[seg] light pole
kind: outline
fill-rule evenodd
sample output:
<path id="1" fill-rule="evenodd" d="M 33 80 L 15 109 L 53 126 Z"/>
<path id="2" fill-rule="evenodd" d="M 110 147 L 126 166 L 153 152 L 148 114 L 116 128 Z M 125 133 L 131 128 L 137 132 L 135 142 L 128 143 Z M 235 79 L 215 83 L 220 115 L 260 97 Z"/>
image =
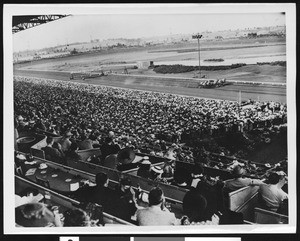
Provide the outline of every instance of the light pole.
<path id="1" fill-rule="evenodd" d="M 198 50 L 199 64 L 199 73 L 201 79 L 201 75 L 200 60 L 200 39 L 201 39 L 203 35 L 201 35 L 198 33 L 199 34 L 192 35 L 192 39 L 197 39 L 198 41 Z"/>

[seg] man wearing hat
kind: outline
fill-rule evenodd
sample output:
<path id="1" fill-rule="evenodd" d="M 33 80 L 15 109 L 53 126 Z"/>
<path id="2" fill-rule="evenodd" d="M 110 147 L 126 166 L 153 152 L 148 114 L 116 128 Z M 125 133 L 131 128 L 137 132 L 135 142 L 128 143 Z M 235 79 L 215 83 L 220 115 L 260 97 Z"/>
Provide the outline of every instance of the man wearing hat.
<path id="1" fill-rule="evenodd" d="M 122 171 L 123 171 L 138 167 L 137 166 L 137 163 L 133 163 L 133 161 L 135 158 L 135 154 L 132 148 L 127 147 L 122 149 L 118 152 L 117 159 L 117 170 Z"/>
<path id="2" fill-rule="evenodd" d="M 151 178 L 151 161 L 150 163 L 149 158 L 150 157 L 146 156 L 142 158 L 144 159 L 140 162 L 140 164 L 139 168 L 137 172 L 137 176 L 139 176 L 145 178 Z"/>
<path id="3" fill-rule="evenodd" d="M 254 185 L 260 185 L 264 183 L 261 180 L 257 179 L 246 178 L 244 177 L 245 173 L 245 169 L 240 166 L 241 165 L 236 165 L 233 169 L 232 173 L 234 178 L 232 179 L 226 180 L 224 183 L 224 190 L 228 192 L 231 192 L 247 186 Z"/>

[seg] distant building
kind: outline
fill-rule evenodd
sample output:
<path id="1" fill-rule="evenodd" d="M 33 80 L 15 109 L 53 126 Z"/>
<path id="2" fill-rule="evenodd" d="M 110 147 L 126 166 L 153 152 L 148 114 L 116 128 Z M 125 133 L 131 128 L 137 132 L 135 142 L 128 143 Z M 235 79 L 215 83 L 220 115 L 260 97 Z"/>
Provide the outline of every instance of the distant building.
<path id="1" fill-rule="evenodd" d="M 138 70 L 139 69 L 148 69 L 152 64 L 153 66 L 153 61 L 148 62 L 150 61 L 141 61 L 137 63 Z"/>

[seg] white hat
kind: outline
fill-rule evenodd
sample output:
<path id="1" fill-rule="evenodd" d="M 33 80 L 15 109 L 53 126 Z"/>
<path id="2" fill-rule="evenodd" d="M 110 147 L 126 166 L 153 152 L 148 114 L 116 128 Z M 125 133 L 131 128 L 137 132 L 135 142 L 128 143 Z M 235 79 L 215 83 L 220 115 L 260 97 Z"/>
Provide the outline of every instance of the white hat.
<path id="1" fill-rule="evenodd" d="M 143 159 L 141 163 L 141 164 L 146 165 L 151 165 L 151 162 L 148 160 Z"/>
<path id="2" fill-rule="evenodd" d="M 157 166 L 153 166 L 152 165 L 151 170 L 155 172 L 155 173 L 162 174 L 163 172 L 162 168 L 161 168 Z"/>

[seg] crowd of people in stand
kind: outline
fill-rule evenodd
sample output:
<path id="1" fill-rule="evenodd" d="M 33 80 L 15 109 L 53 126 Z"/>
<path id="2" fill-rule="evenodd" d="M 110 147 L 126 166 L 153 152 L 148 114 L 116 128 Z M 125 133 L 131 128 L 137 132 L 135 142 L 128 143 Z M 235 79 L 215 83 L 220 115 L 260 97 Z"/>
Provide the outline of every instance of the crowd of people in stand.
<path id="1" fill-rule="evenodd" d="M 151 146 L 150 154 L 163 156 L 170 145 L 175 148 L 179 158 L 184 161 L 193 162 L 194 154 L 191 148 L 183 149 L 181 144 L 188 140 L 221 135 L 230 132 L 243 132 L 252 130 L 259 127 L 267 127 L 286 124 L 287 108 L 285 104 L 270 102 L 251 102 L 251 108 L 243 108 L 236 102 L 221 100 L 205 99 L 162 93 L 108 87 L 36 78 L 14 77 L 14 102 L 15 118 L 20 117 L 18 130 L 32 128 L 51 132 L 57 135 L 63 135 L 68 132 L 72 133 L 72 138 L 83 142 L 79 144 L 80 149 L 89 148 L 105 140 L 103 133 L 114 132 L 114 142 L 119 144 L 121 148 L 129 146 L 139 152 L 142 148 Z"/>
<path id="2" fill-rule="evenodd" d="M 47 146 L 43 148 L 47 159 L 66 164 L 70 161 L 82 158 L 76 153 L 79 149 L 84 150 L 99 147 L 101 151 L 100 163 L 105 164 L 106 158 L 112 155 L 118 156 L 121 150 L 127 147 L 140 153 L 144 146 L 150 146 L 154 149 L 149 153 L 172 160 L 179 159 L 188 162 L 193 162 L 194 158 L 193 148 L 183 148 L 182 141 L 189 133 L 197 133 L 198 137 L 204 138 L 208 136 L 221 135 L 228 132 L 240 132 L 249 131 L 259 127 L 286 124 L 286 105 L 272 102 L 252 102 L 252 108 L 243 108 L 235 102 L 187 97 L 170 94 L 124 89 L 35 78 L 14 77 L 14 107 L 16 136 L 19 132 L 40 130 L 64 137 L 58 142 L 54 142 L 53 137 L 48 136 L 46 140 Z M 174 170 L 170 162 L 165 164 L 161 173 L 160 178 L 172 184 L 189 189 L 183 200 L 183 217 L 176 217 L 167 207 L 163 191 L 157 187 L 150 191 L 145 200 L 140 192 L 132 189 L 130 180 L 122 179 L 118 188 L 114 190 L 108 188 L 108 176 L 104 173 L 99 173 L 96 177 L 96 186 L 91 187 L 87 186 L 81 188 L 72 195 L 84 203 L 97 203 L 103 206 L 104 211 L 128 221 L 132 221 L 133 215 L 137 225 L 170 225 L 215 224 L 243 224 L 243 217 L 238 213 L 232 212 L 227 208 L 223 199 L 226 193 L 245 186 L 256 185 L 260 187 L 261 204 L 271 211 L 278 211 L 289 195 L 281 189 L 287 182 L 286 174 L 278 172 L 270 173 L 266 181 L 244 178 L 244 169 L 239 165 L 233 166 L 234 179 L 224 181 L 205 175 L 202 165 L 195 164 L 194 170 L 190 173 L 180 169 Z M 90 219 L 85 211 L 79 209 L 68 212 L 64 216 L 64 222 L 59 223 L 55 214 L 51 219 L 55 226 L 84 226 L 91 225 Z M 31 205 L 22 210 L 23 214 L 28 212 L 28 217 L 38 218 L 41 212 L 46 212 L 47 208 L 43 206 L 36 207 L 31 203 L 26 203 Z M 145 158 L 140 167 L 138 175 L 145 178 L 154 179 L 158 176 L 151 176 L 151 163 Z M 131 157 L 124 156 L 123 161 Z"/>

